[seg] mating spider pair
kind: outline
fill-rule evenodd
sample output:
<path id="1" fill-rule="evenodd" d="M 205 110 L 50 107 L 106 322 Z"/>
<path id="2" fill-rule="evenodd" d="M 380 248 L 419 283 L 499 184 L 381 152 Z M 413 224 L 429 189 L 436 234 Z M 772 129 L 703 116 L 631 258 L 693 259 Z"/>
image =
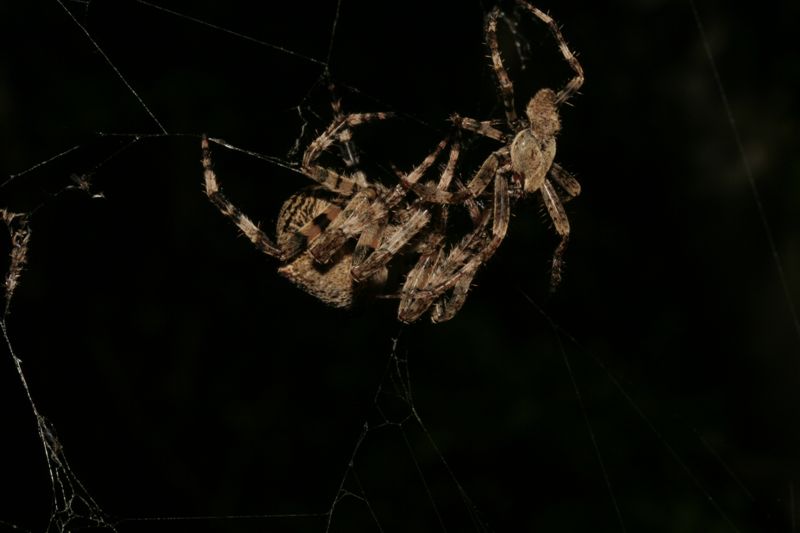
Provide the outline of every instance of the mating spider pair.
<path id="1" fill-rule="evenodd" d="M 496 127 L 496 122 L 453 116 L 456 128 L 498 141 L 503 145 L 490 154 L 466 186 L 456 183 L 459 190 L 450 191 L 460 150 L 459 142 L 451 143 L 448 161 L 436 183 L 420 182 L 448 144 L 446 139 L 410 173 L 399 176 L 399 183 L 393 187 L 368 181 L 363 172 L 355 170 L 357 163 L 351 143 L 352 129 L 368 122 L 390 118 L 390 113 L 342 114 L 338 101 L 334 101 L 334 119 L 330 126 L 306 148 L 299 170 L 318 184 L 299 191 L 283 203 L 278 219 L 275 243 L 223 195 L 212 167 L 208 141 L 204 136 L 202 144 L 206 194 L 222 213 L 229 217 L 259 250 L 282 261 L 277 271 L 317 298 L 335 307 L 350 307 L 361 292 L 380 292 L 388 277 L 387 265 L 398 254 L 418 256 L 400 291 L 399 320 L 410 324 L 430 309 L 433 323 L 451 319 L 463 304 L 477 269 L 492 256 L 506 235 L 512 202 L 520 197 L 541 191 L 543 202 L 561 240 L 553 256 L 551 285 L 556 286 L 561 279 L 562 257 L 570 234 L 569 222 L 554 182 L 569 199 L 579 194 L 581 185 L 555 162 L 556 136 L 560 130 L 559 108 L 580 89 L 584 80 L 582 68 L 552 18 L 524 0 L 516 0 L 517 4 L 547 25 L 574 75 L 562 90 L 540 89 L 528 102 L 524 117 L 519 117 L 514 100 L 513 84 L 503 64 L 496 33 L 501 11 L 496 7 L 487 17 L 486 36 L 505 111 L 508 134 Z M 447 213 L 450 206 L 465 206 L 473 221 L 473 228 L 446 252 Z M 340 172 L 319 164 L 319 157 L 333 145 L 341 145 L 346 172 Z M 482 210 L 477 199 L 491 194 L 491 206 Z"/>

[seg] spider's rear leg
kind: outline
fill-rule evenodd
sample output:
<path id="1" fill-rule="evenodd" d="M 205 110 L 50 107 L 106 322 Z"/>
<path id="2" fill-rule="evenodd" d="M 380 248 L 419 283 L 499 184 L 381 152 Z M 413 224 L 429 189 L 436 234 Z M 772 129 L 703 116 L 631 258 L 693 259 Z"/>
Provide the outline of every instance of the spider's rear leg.
<path id="1" fill-rule="evenodd" d="M 570 231 L 570 225 L 566 212 L 560 199 L 555 189 L 548 179 L 545 179 L 541 188 L 543 200 L 550 217 L 553 222 L 556 231 L 561 239 L 553 255 L 551 273 L 551 281 L 550 286 L 552 292 L 560 283 L 562 278 L 563 256 L 569 239 Z"/>
<path id="2" fill-rule="evenodd" d="M 240 230 L 259 250 L 268 255 L 284 260 L 288 258 L 287 254 L 272 241 L 264 232 L 233 204 L 226 197 L 222 192 L 212 165 L 211 153 L 207 137 L 204 135 L 201 141 L 202 157 L 201 161 L 204 169 L 204 176 L 205 192 L 210 200 L 219 210 L 223 214 L 229 218 Z"/>

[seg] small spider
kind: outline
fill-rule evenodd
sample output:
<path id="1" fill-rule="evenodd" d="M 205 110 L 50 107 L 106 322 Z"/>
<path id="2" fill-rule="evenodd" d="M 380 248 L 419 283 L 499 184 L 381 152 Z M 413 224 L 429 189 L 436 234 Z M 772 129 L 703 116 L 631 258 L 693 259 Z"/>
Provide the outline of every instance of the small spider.
<path id="1" fill-rule="evenodd" d="M 493 180 L 492 230 L 488 231 L 488 213 L 484 215 L 481 223 L 446 255 L 442 249 L 422 256 L 409 274 L 403 287 L 399 318 L 405 322 L 413 322 L 433 304 L 432 318 L 435 322 L 448 319 L 462 306 L 477 268 L 493 255 L 505 236 L 510 215 L 509 206 L 513 200 L 540 191 L 547 211 L 561 240 L 554 253 L 551 274 L 551 288 L 560 284 L 563 258 L 570 232 L 569 222 L 554 181 L 569 199 L 580 194 L 580 184 L 555 161 L 556 137 L 560 130 L 559 106 L 567 102 L 580 88 L 584 81 L 583 68 L 570 50 L 553 18 L 523 0 L 515 0 L 518 5 L 545 23 L 556 40 L 562 55 L 574 72 L 572 79 L 559 92 L 545 87 L 537 91 L 527 104 L 524 119 L 518 116 L 514 99 L 513 84 L 503 63 L 496 34 L 497 22 L 502 15 L 498 7 L 492 10 L 487 19 L 486 37 L 505 110 L 506 122 L 512 133 L 508 134 L 495 127 L 493 121 L 481 121 L 456 115 L 452 119 L 457 127 L 500 142 L 505 145 L 491 153 L 463 191 L 450 192 L 431 185 L 403 180 L 406 186 L 414 190 L 423 201 L 444 204 L 456 204 L 479 197 Z"/>
<path id="2" fill-rule="evenodd" d="M 284 202 L 277 220 L 277 240 L 273 241 L 223 194 L 213 168 L 208 139 L 204 136 L 201 144 L 206 194 L 218 209 L 229 218 L 258 249 L 282 262 L 278 272 L 310 294 L 333 307 L 349 308 L 360 295 L 381 291 L 388 275 L 387 265 L 396 254 L 410 245 L 432 219 L 431 210 L 418 200 L 412 203 L 405 201 L 408 190 L 406 184 L 416 183 L 431 166 L 447 144 L 446 139 L 398 184 L 392 188 L 376 183 L 368 183 L 363 172 L 353 170 L 358 161 L 351 144 L 352 128 L 367 122 L 388 119 L 390 113 L 366 113 L 342 115 L 338 99 L 333 102 L 334 120 L 305 150 L 299 171 L 319 184 L 302 189 Z M 334 144 L 339 144 L 348 170 L 347 175 L 318 164 L 319 157 Z M 440 180 L 446 187 L 452 174 L 455 161 L 453 157 L 449 173 L 445 172 Z M 420 250 L 430 245 L 431 239 L 418 239 Z M 441 216 L 437 216 L 436 228 L 441 228 Z"/>

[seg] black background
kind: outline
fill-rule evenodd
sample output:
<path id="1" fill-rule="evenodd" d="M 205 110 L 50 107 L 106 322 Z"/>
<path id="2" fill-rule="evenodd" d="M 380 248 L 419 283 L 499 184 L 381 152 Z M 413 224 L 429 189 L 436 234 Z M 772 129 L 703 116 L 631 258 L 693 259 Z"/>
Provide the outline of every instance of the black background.
<path id="1" fill-rule="evenodd" d="M 800 259 L 797 98 L 800 63 L 793 33 L 798 4 L 775 1 L 752 5 L 696 0 L 708 39 L 700 36 L 688 1 L 541 2 L 556 19 L 587 72 L 584 90 L 564 111 L 558 160 L 580 178 L 584 194 L 567 206 L 573 230 L 562 288 L 549 297 L 547 263 L 557 240 L 537 200 L 517 204 L 508 237 L 478 278 L 464 309 L 449 324 L 400 326 L 393 300 L 349 312 L 329 309 L 276 275 L 276 261 L 258 254 L 211 205 L 202 194 L 198 136 L 204 132 L 246 149 L 285 159 L 307 120 L 302 146 L 330 120 L 328 94 L 318 85 L 322 64 L 132 1 L 95 0 L 65 3 L 170 134 L 133 139 L 99 134 L 160 134 L 159 128 L 58 2 L 4 2 L 0 8 L 0 115 L 2 180 L 0 205 L 33 214 L 31 259 L 6 324 L 39 409 L 55 428 L 73 471 L 121 531 L 325 531 L 326 517 L 366 420 L 371 425 L 344 486 L 369 502 L 346 497 L 333 513 L 333 530 L 434 531 L 776 531 L 793 532 L 800 513 L 799 412 L 800 333 L 790 308 L 798 302 Z M 446 133 L 452 112 L 482 118 L 501 116 L 481 31 L 488 3 L 465 1 L 379 3 L 343 0 L 329 65 L 347 111 L 394 110 L 401 118 L 356 132 L 365 159 L 411 168 Z M 0 527 L 42 531 L 51 513 L 50 483 L 30 407 L 9 356 L 0 365 Z M 163 6 L 324 63 L 337 4 L 333 2 L 159 2 Z M 216 168 L 230 197 L 270 231 L 282 201 L 309 180 L 271 163 L 216 147 Z M 542 86 L 558 87 L 570 74 L 543 25 L 526 19 L 521 30 L 532 52 L 522 72 L 507 35 L 502 38 L 520 103 Z M 408 362 L 414 406 L 422 421 L 380 428 L 379 406 L 401 421 L 408 407 L 375 392 L 392 388 L 386 372 L 392 353 Z M 785 290 L 703 44 L 713 50 L 787 282 Z M 102 200 L 68 189 L 71 175 L 89 173 Z M 442 456 L 474 506 L 477 523 L 441 463 Z M 77 144 L 77 149 L 29 172 L 19 173 Z M 481 158 L 464 158 L 463 175 Z"/>

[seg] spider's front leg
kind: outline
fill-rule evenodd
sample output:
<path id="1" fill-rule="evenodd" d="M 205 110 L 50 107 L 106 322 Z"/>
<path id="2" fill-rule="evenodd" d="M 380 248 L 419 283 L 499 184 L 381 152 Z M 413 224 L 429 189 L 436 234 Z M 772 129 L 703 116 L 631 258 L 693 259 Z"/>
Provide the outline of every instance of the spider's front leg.
<path id="1" fill-rule="evenodd" d="M 212 203 L 239 228 L 242 233 L 261 251 L 266 254 L 277 258 L 282 261 L 289 259 L 296 251 L 286 251 L 278 247 L 264 232 L 233 204 L 226 197 L 221 191 L 218 180 L 213 168 L 208 139 L 204 134 L 201 141 L 202 158 L 201 162 L 204 170 L 204 176 L 205 192 Z"/>
<path id="2" fill-rule="evenodd" d="M 498 80 L 508 123 L 514 130 L 518 126 L 519 120 L 516 112 L 514 98 L 513 84 L 507 72 L 503 63 L 496 32 L 497 26 L 497 21 L 500 14 L 500 7 L 495 7 L 490 13 L 487 20 L 486 33 L 487 42 L 489 46 L 492 61 L 492 65 Z"/>
<path id="3" fill-rule="evenodd" d="M 562 90 L 557 93 L 556 102 L 559 106 L 569 100 L 574 94 L 578 92 L 584 82 L 584 73 L 583 69 L 574 53 L 570 49 L 559 28 L 557 23 L 548 15 L 532 5 L 525 0 L 517 0 L 517 4 L 522 8 L 528 11 L 547 25 L 551 33 L 558 44 L 560 52 L 565 60 L 573 71 L 574 75 Z"/>

